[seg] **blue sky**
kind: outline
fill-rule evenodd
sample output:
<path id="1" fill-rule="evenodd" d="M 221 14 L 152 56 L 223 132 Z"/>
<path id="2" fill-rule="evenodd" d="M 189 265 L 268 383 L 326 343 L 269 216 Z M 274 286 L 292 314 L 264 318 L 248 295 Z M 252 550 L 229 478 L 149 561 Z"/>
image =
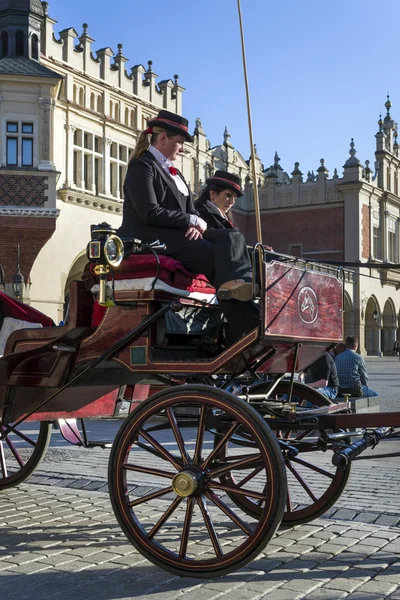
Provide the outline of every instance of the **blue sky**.
<path id="1" fill-rule="evenodd" d="M 373 0 L 298 1 L 294 0 L 241 0 L 244 25 L 254 133 L 258 153 L 266 167 L 272 163 L 275 150 L 280 154 L 282 167 L 290 173 L 296 160 L 304 174 L 318 168 L 323 157 L 331 177 L 336 166 L 340 173 L 348 154 L 350 138 L 354 138 L 358 158 L 363 162 L 368 158 L 373 165 L 379 111 L 385 114 L 384 102 L 389 91 L 392 104 L 391 117 L 400 119 L 400 95 L 398 27 L 400 14 L 400 0 L 386 0 L 382 5 Z M 83 22 L 89 23 L 88 33 L 96 40 L 92 50 L 108 45 L 116 52 L 118 43 L 122 43 L 128 67 L 152 60 L 154 70 L 163 80 L 179 73 L 181 85 L 185 86 L 183 113 L 190 121 L 190 129 L 194 128 L 195 118 L 199 116 L 212 146 L 221 143 L 225 124 L 231 133 L 231 142 L 247 160 L 250 154 L 237 8 L 237 0 L 150 0 L 144 3 L 133 0 L 116 0 L 113 4 L 105 0 L 49 0 L 49 15 L 57 21 L 55 32 L 72 26 L 81 34 Z"/>

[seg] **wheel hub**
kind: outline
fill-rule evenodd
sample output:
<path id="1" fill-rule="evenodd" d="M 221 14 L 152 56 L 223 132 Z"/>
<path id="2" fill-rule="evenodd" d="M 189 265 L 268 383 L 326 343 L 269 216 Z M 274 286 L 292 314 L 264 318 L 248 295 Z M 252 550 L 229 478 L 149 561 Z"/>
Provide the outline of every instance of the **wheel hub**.
<path id="1" fill-rule="evenodd" d="M 195 493 L 199 488 L 200 482 L 196 475 L 190 471 L 183 471 L 174 476 L 172 483 L 172 488 L 176 494 L 182 497 L 187 497 Z"/>

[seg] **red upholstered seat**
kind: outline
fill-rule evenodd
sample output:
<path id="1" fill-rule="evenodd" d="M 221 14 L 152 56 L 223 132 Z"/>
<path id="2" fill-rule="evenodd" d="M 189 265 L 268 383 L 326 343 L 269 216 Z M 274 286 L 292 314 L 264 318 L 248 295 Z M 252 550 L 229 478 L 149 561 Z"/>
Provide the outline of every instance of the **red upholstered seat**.
<path id="1" fill-rule="evenodd" d="M 200 274 L 195 274 L 186 269 L 182 263 L 168 256 L 162 255 L 158 255 L 160 263 L 159 279 L 173 287 L 191 292 L 197 292 L 215 294 L 215 290 L 204 275 Z M 115 280 L 155 277 L 157 272 L 157 264 L 154 255 L 131 255 L 127 260 L 123 261 L 119 267 L 114 272 Z"/>
<path id="2" fill-rule="evenodd" d="M 2 316 L 18 319 L 32 323 L 39 323 L 44 327 L 50 327 L 54 326 L 54 322 L 48 317 L 32 307 L 27 305 L 0 292 L 0 304 Z"/>

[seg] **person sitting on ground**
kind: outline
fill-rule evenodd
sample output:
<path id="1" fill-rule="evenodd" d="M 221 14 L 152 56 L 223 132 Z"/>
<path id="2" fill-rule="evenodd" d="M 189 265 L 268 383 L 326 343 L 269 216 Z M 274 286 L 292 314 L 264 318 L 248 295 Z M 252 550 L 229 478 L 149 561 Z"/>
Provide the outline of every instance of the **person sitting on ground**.
<path id="1" fill-rule="evenodd" d="M 335 362 L 329 352 L 324 352 L 324 354 L 310 365 L 307 370 L 305 378 L 305 383 L 331 400 L 335 399 L 338 393 L 339 383 Z"/>
<path id="2" fill-rule="evenodd" d="M 378 396 L 378 393 L 368 387 L 368 376 L 364 359 L 361 355 L 356 352 L 358 345 L 358 339 L 354 336 L 348 336 L 345 341 L 346 349 L 336 357 L 335 362 L 339 379 L 339 395 L 349 394 L 354 397 L 371 397 Z"/>
<path id="3" fill-rule="evenodd" d="M 217 295 L 222 311 L 227 319 L 230 331 L 229 341 L 233 342 L 260 325 L 259 309 L 252 299 L 257 287 L 252 285 L 252 265 L 244 236 L 236 229 L 208 229 L 207 224 L 194 207 L 189 187 L 174 162 L 183 151 L 184 142 L 194 142 L 188 131 L 188 121 L 184 117 L 162 109 L 156 117 L 148 122 L 148 128 L 140 134 L 133 155 L 130 159 L 124 185 L 123 221 L 117 235 L 138 238 L 145 242 L 151 242 L 157 239 L 166 244 L 166 248 L 160 252 L 182 262 L 185 267 L 194 273 L 205 275 L 217 290 Z M 238 183 L 238 194 L 242 190 Z"/>

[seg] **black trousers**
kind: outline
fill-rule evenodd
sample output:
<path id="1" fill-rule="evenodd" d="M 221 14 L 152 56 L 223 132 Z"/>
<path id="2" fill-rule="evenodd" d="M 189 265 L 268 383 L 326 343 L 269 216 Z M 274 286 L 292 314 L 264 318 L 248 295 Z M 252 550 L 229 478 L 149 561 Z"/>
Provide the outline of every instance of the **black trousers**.
<path id="1" fill-rule="evenodd" d="M 202 240 L 185 240 L 179 252 L 169 255 L 182 263 L 185 267 L 194 272 L 204 274 L 214 287 L 219 288 L 223 283 L 236 279 L 242 279 L 248 282 L 252 282 L 252 270 L 250 256 L 243 236 L 239 231 L 220 229 L 207 231 Z M 228 322 L 228 342 L 232 343 L 237 340 L 260 324 L 259 309 L 253 301 L 243 302 L 232 300 L 228 301 L 218 301 Z"/>
<path id="2" fill-rule="evenodd" d="M 252 271 L 250 258 L 244 237 L 239 231 L 220 229 L 207 231 L 202 239 L 196 240 L 189 240 L 185 238 L 179 251 L 169 255 L 182 263 L 185 267 L 194 272 L 204 274 L 217 289 L 224 283 L 236 279 L 242 279 L 251 283 L 252 277 Z"/>

